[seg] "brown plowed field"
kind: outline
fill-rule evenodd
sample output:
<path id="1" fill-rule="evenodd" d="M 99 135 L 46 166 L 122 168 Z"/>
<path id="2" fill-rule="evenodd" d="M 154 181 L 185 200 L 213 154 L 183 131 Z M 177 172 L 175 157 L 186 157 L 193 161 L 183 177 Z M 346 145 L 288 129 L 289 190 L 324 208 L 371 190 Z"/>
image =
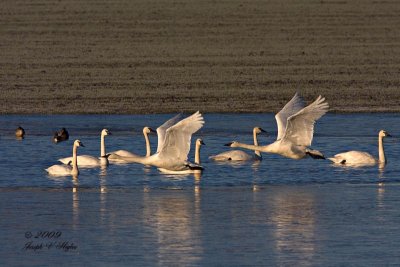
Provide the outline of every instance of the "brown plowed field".
<path id="1" fill-rule="evenodd" d="M 160 113 L 201 111 L 206 112 L 275 112 L 298 91 L 310 102 L 320 94 L 326 96 L 334 112 L 365 112 L 400 111 L 400 1 L 392 0 L 95 0 L 3 0 L 0 5 L 0 113 Z"/>

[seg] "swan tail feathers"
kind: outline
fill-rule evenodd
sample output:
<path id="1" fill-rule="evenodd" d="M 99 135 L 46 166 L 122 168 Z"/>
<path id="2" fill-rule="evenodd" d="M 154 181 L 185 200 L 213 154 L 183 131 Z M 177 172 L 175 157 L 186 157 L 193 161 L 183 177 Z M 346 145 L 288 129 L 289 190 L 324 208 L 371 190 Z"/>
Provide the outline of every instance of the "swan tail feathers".
<path id="1" fill-rule="evenodd" d="M 324 155 L 319 151 L 317 150 L 307 149 L 306 152 L 306 154 L 310 156 L 314 159 L 326 159 Z"/>
<path id="2" fill-rule="evenodd" d="M 72 162 L 72 157 L 68 157 L 66 158 L 62 158 L 57 160 L 66 165 L 69 165 L 69 162 L 73 163 Z"/>
<path id="3" fill-rule="evenodd" d="M 188 163 L 190 164 L 186 164 L 186 168 L 187 167 L 191 170 L 205 170 L 203 169 L 205 168 L 200 165 L 192 164 Z"/>
<path id="4" fill-rule="evenodd" d="M 336 164 L 340 164 L 344 165 L 346 162 L 346 160 L 341 158 L 333 157 L 332 158 L 328 158 L 328 160 L 329 160 Z"/>

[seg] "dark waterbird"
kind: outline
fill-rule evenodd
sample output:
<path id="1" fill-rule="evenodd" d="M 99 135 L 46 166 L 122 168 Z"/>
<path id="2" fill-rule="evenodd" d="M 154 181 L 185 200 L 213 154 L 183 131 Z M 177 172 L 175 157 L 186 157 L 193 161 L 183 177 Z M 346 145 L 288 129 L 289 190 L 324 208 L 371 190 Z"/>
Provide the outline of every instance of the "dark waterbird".
<path id="1" fill-rule="evenodd" d="M 64 128 L 63 128 L 59 131 L 55 132 L 53 137 L 53 141 L 56 143 L 68 140 L 69 139 L 69 135 L 68 131 Z"/>

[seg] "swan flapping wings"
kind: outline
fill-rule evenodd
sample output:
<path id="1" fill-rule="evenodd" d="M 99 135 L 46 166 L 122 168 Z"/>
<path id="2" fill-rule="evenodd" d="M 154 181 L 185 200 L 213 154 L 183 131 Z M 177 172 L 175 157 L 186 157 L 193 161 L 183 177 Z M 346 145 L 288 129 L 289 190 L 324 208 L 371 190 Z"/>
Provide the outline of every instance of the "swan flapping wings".
<path id="1" fill-rule="evenodd" d="M 315 101 L 308 106 L 302 109 L 295 114 L 291 116 L 287 119 L 286 129 L 283 137 L 281 138 L 290 141 L 295 144 L 301 146 L 310 146 L 313 138 L 314 128 L 314 123 L 328 111 L 329 106 L 323 97 L 319 96 Z"/>
<path id="2" fill-rule="evenodd" d="M 191 136 L 201 128 L 204 124 L 204 120 L 201 114 L 197 110 L 197 112 L 190 116 L 180 121 L 166 130 L 165 136 L 165 140 L 159 152 L 160 157 L 167 158 L 172 161 L 187 161 L 188 157 L 188 154 L 190 150 Z"/>
<path id="3" fill-rule="evenodd" d="M 158 144 L 157 148 L 157 152 L 159 152 L 163 146 L 165 139 L 166 132 L 168 128 L 169 128 L 175 124 L 182 119 L 183 115 L 181 112 L 180 114 L 179 114 L 168 120 L 163 124 L 157 128 Z"/>
<path id="4" fill-rule="evenodd" d="M 275 118 L 277 122 L 278 131 L 277 140 L 279 140 L 284 136 L 286 128 L 288 118 L 295 114 L 301 110 L 305 107 L 305 102 L 303 98 L 296 92 L 293 98 L 284 106 L 280 112 L 276 114 Z"/>

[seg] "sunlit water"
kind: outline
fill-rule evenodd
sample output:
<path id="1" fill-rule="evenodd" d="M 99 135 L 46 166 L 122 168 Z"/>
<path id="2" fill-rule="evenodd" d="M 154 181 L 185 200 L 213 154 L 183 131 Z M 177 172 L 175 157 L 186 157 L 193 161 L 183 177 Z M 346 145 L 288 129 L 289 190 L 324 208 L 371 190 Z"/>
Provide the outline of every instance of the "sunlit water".
<path id="1" fill-rule="evenodd" d="M 160 174 L 157 169 L 135 164 L 109 166 L 105 169 L 82 169 L 78 180 L 67 177 L 49 177 L 44 169 L 56 163 L 58 158 L 71 156 L 73 139 L 79 139 L 87 146 L 80 149 L 79 154 L 99 155 L 101 129 L 108 128 L 114 135 L 106 137 L 107 151 L 125 149 L 141 154 L 146 154 L 142 132 L 143 125 L 155 128 L 173 115 L 112 116 L 0 116 L 0 209 L 1 265 L 53 265 L 63 263 L 67 265 L 157 265 L 161 266 L 194 265 L 249 265 L 310 266 L 347 265 L 372 266 L 400 263 L 398 245 L 400 241 L 400 174 L 399 138 L 385 139 L 385 148 L 388 164 L 382 171 L 378 167 L 348 168 L 333 166 L 329 161 L 308 159 L 297 161 L 263 153 L 264 160 L 259 163 L 217 164 L 208 160 L 208 156 L 228 150 L 222 145 L 233 140 L 252 143 L 252 127 L 261 126 L 270 134 L 258 136 L 261 144 L 273 142 L 276 135 L 276 126 L 273 114 L 205 114 L 206 125 L 192 138 L 201 137 L 206 144 L 201 151 L 202 164 L 206 169 L 201 176 L 174 176 Z M 367 151 L 377 156 L 377 133 L 381 128 L 396 136 L 400 136 L 400 117 L 396 114 L 369 114 L 335 115 L 329 114 L 318 121 L 312 147 L 329 156 L 351 149 Z M 63 126 L 70 131 L 70 141 L 57 144 L 51 142 L 52 133 Z M 58 238 L 34 238 L 38 231 L 57 231 L 63 234 Z M 16 140 L 12 133 L 19 124 L 26 129 L 27 135 L 24 140 Z M 158 138 L 150 135 L 153 152 Z M 29 241 L 32 246 L 43 244 L 39 249 L 25 248 Z M 69 250 L 60 246 L 64 241 L 73 246 Z M 188 157 L 193 161 L 193 150 Z"/>

